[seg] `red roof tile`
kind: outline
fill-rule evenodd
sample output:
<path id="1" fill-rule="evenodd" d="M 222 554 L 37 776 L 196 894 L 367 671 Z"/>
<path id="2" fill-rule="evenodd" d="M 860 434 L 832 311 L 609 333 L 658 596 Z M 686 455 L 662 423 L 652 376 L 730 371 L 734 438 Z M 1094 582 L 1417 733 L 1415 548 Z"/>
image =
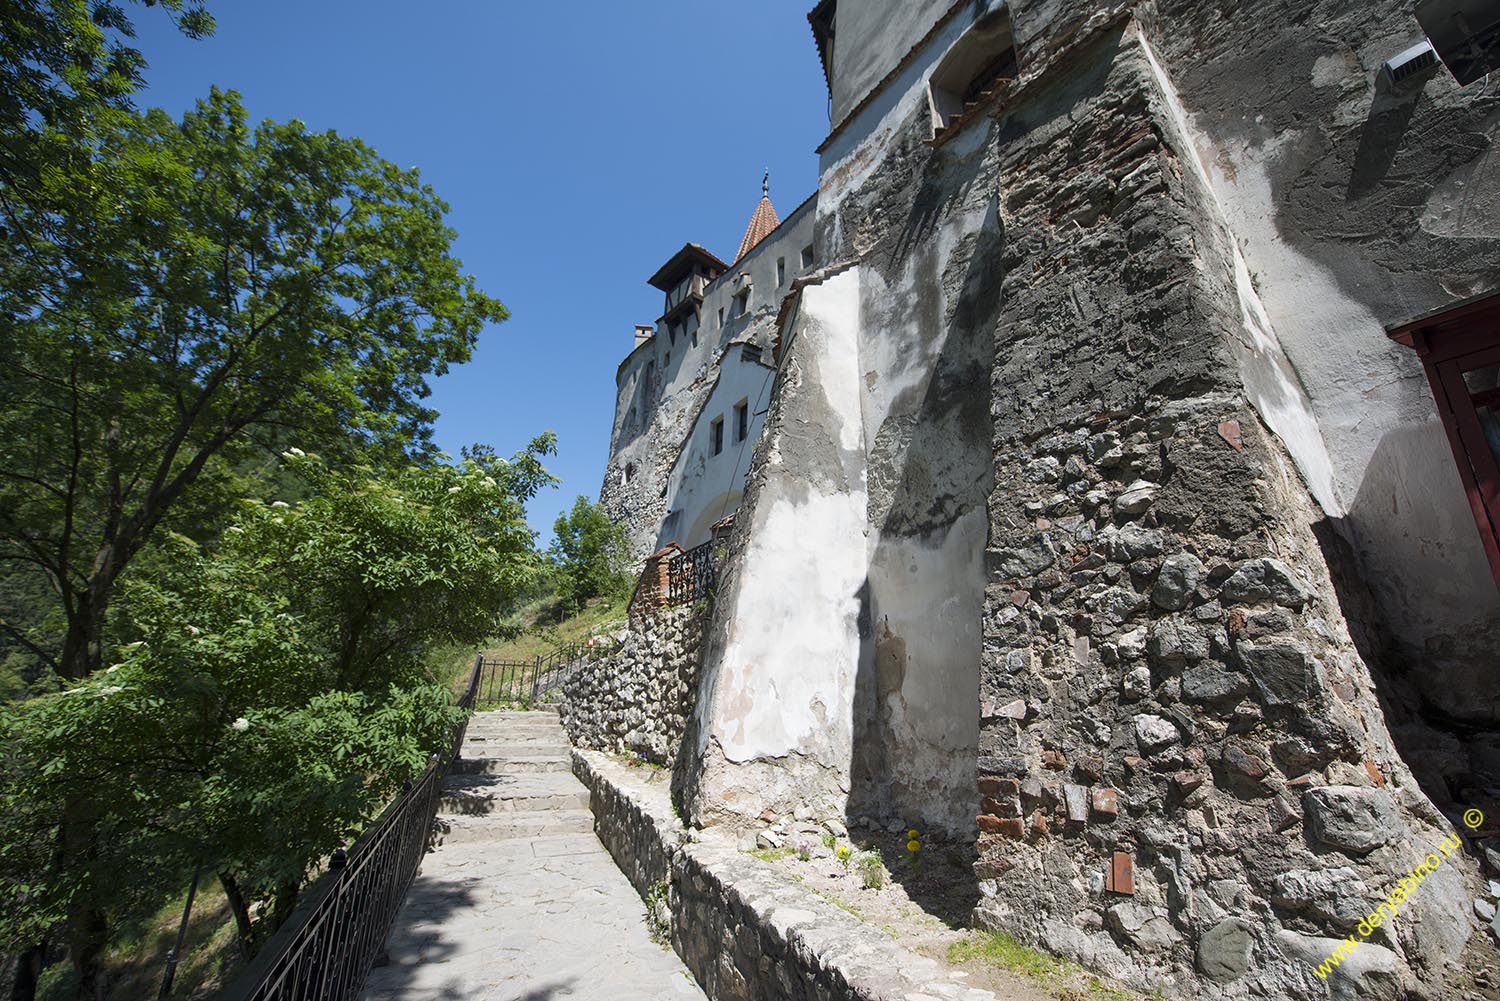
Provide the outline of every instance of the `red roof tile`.
<path id="1" fill-rule="evenodd" d="M 764 194 L 755 209 L 734 260 L 736 263 L 781 224 L 768 194 Z"/>

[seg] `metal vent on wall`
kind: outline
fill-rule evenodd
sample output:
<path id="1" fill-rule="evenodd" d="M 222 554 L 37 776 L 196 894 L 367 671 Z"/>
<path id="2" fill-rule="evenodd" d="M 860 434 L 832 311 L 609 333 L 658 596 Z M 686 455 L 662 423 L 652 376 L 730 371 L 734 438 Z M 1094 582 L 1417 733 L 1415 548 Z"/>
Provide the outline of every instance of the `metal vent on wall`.
<path id="1" fill-rule="evenodd" d="M 1404 51 L 1388 60 L 1382 67 L 1386 77 L 1391 84 L 1398 86 L 1412 78 L 1426 74 L 1435 68 L 1439 62 L 1438 55 L 1431 44 L 1424 41 Z"/>

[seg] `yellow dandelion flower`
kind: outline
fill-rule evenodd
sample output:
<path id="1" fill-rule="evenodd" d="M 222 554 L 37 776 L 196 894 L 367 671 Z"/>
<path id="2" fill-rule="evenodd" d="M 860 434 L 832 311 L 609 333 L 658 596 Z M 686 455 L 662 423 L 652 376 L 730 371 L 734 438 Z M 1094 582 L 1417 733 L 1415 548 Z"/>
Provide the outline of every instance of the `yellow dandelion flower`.
<path id="1" fill-rule="evenodd" d="M 915 840 L 919 839 L 920 835 L 917 830 L 908 830 L 907 835 L 909 840 Z"/>
<path id="2" fill-rule="evenodd" d="M 921 846 L 919 841 L 915 839 L 907 841 L 907 849 L 912 852 L 915 853 L 919 851 Z"/>

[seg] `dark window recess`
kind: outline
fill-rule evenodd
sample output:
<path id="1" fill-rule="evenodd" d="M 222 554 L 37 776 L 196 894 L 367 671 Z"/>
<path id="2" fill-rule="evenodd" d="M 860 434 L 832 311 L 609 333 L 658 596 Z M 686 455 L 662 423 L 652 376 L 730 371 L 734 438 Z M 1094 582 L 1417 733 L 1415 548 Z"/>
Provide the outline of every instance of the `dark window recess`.
<path id="1" fill-rule="evenodd" d="M 777 286 L 780 287 L 785 283 L 785 258 L 778 258 L 776 263 L 777 281 Z"/>
<path id="2" fill-rule="evenodd" d="M 1002 81 L 1016 78 L 1018 67 L 1014 49 L 1008 49 L 981 69 L 962 95 L 962 100 L 965 105 L 976 102 Z"/>
<path id="3" fill-rule="evenodd" d="M 722 417 L 713 419 L 711 426 L 711 442 L 713 455 L 718 455 L 723 451 L 724 441 L 724 421 Z"/>
<path id="4" fill-rule="evenodd" d="M 731 313 L 732 317 L 736 317 L 743 316 L 748 310 L 750 289 L 746 289 L 736 294 L 733 298 L 733 308 Z"/>
<path id="5" fill-rule="evenodd" d="M 748 402 L 741 402 L 734 407 L 735 423 L 735 442 L 742 442 L 748 437 Z"/>
<path id="6" fill-rule="evenodd" d="M 1500 587 L 1500 293 L 1493 293 L 1389 330 L 1389 337 L 1415 350 L 1424 366 L 1497 587 Z"/>
<path id="7" fill-rule="evenodd" d="M 636 466 L 632 463 L 627 463 L 624 469 L 624 480 L 627 484 L 632 481 L 636 472 Z"/>
<path id="8" fill-rule="evenodd" d="M 748 363 L 760 363 L 762 359 L 762 350 L 758 345 L 750 344 L 745 344 L 742 350 L 742 361 Z"/>
<path id="9" fill-rule="evenodd" d="M 979 103 L 1003 84 L 1017 76 L 1019 68 L 1011 31 L 1008 5 L 981 17 L 960 37 L 940 60 L 929 79 L 929 93 L 934 139 L 953 126 Z"/>
<path id="10" fill-rule="evenodd" d="M 801 261 L 801 267 L 804 269 L 810 268 L 814 262 L 814 249 L 811 244 L 802 250 L 800 255 Z"/>

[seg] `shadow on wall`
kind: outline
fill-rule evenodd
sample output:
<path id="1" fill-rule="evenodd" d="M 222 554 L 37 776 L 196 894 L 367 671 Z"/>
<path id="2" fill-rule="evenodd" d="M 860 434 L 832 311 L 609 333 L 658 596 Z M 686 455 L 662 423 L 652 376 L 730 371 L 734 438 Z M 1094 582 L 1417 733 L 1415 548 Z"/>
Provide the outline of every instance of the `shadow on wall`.
<path id="1" fill-rule="evenodd" d="M 1477 805 L 1487 813 L 1500 810 L 1500 686 L 1495 677 L 1495 651 L 1500 645 L 1500 605 L 1441 425 L 1431 422 L 1386 434 L 1377 445 L 1346 517 L 1314 525 L 1341 607 L 1361 657 L 1371 669 L 1380 703 L 1396 748 L 1429 798 L 1442 810 Z M 1426 609 L 1430 617 L 1400 633 L 1396 624 L 1410 621 L 1411 609 Z"/>
<path id="2" fill-rule="evenodd" d="M 1421 86 L 1405 92 L 1394 92 L 1381 81 L 1362 131 L 1346 194 L 1347 201 L 1357 200 L 1375 191 L 1386 177 L 1402 145 L 1423 96 Z"/>
<path id="3" fill-rule="evenodd" d="M 942 214 L 937 201 L 959 206 L 977 178 L 978 163 L 969 163 L 967 177 L 925 178 L 884 269 L 892 276 L 912 275 L 902 297 L 910 316 L 862 317 L 862 338 L 895 338 L 900 352 L 884 364 L 868 363 L 876 379 L 902 385 L 869 447 L 870 518 L 877 527 L 864 583 L 854 597 L 858 604 L 859 657 L 853 699 L 853 749 L 846 820 L 857 838 L 900 854 L 908 824 L 919 829 L 928 848 L 944 857 L 966 853 L 979 803 L 976 782 L 985 548 L 994 465 L 989 401 L 1001 283 L 1004 233 L 991 195 L 966 261 L 955 253 L 951 266 L 962 274 L 944 275 L 933 249 Z M 893 878 L 921 908 L 945 921 L 965 921 L 979 894 L 971 866 L 887 864 Z M 944 287 L 952 313 L 944 317 Z"/>

